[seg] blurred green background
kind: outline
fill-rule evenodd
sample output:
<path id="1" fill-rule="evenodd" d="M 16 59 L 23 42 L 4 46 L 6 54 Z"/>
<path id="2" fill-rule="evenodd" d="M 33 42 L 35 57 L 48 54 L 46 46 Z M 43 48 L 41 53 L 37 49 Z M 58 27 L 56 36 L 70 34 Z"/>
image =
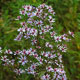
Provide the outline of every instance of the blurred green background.
<path id="1" fill-rule="evenodd" d="M 69 31 L 69 30 L 74 32 L 75 33 L 75 37 L 76 38 L 72 39 L 71 43 L 69 43 L 69 48 L 71 49 L 69 49 L 67 54 L 63 54 L 63 60 L 65 68 L 67 75 L 68 80 L 80 80 L 80 0 L 0 0 L 0 8 L 1 6 L 0 14 L 1 18 L 0 16 L 0 46 L 2 46 L 2 48 L 7 48 L 13 50 L 21 49 L 22 47 L 22 43 L 24 42 L 15 42 L 14 39 L 17 35 L 17 29 L 19 28 L 19 24 L 15 21 L 16 18 L 19 14 L 19 9 L 23 6 L 21 5 L 28 4 L 32 5 L 37 6 L 42 3 L 45 3 L 52 6 L 56 14 L 55 18 L 56 18 L 55 28 L 58 33 L 59 31 L 59 34 L 62 34 Z M 33 80 L 35 79 L 31 79 L 29 76 L 25 75 L 24 76 L 15 78 L 15 75 L 11 72 L 0 65 L 0 80 Z"/>

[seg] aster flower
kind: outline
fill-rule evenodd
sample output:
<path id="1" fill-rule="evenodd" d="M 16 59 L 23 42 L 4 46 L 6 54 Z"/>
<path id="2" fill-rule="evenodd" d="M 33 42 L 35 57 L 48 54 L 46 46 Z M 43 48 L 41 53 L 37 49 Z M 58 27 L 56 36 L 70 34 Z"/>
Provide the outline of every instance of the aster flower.
<path id="1" fill-rule="evenodd" d="M 50 80 L 50 75 L 48 74 L 44 75 L 40 78 L 43 80 Z"/>
<path id="2" fill-rule="evenodd" d="M 55 43 L 56 42 L 61 42 L 62 41 L 60 36 L 54 36 Z"/>
<path id="3" fill-rule="evenodd" d="M 38 27 L 43 25 L 43 23 L 40 19 L 40 21 L 36 21 L 36 24 Z"/>
<path id="4" fill-rule="evenodd" d="M 14 55 L 19 55 L 21 52 L 22 51 L 18 50 L 14 52 Z"/>
<path id="5" fill-rule="evenodd" d="M 13 54 L 13 52 L 9 49 L 5 51 L 5 54 Z"/>
<path id="6" fill-rule="evenodd" d="M 30 18 L 35 16 L 35 13 L 33 12 L 31 13 L 27 13 L 28 17 L 30 17 Z"/>
<path id="7" fill-rule="evenodd" d="M 27 52 L 24 48 L 21 52 L 22 55 L 26 55 L 27 53 Z"/>
<path id="8" fill-rule="evenodd" d="M 20 59 L 19 57 L 19 64 L 20 62 L 23 66 L 24 65 L 28 62 L 26 56 L 23 57 L 22 55 Z"/>
<path id="9" fill-rule="evenodd" d="M 5 62 L 7 62 L 9 59 L 8 60 L 6 54 L 5 56 L 1 56 L 1 60 Z"/>
<path id="10" fill-rule="evenodd" d="M 55 22 L 55 19 L 51 18 L 53 17 L 51 16 L 50 15 L 48 21 L 51 23 Z"/>
<path id="11" fill-rule="evenodd" d="M 25 72 L 24 70 L 20 69 L 15 69 L 14 72 L 19 75 Z"/>
<path id="12" fill-rule="evenodd" d="M 15 60 L 13 59 L 8 62 L 12 65 L 14 65 Z"/>
<path id="13" fill-rule="evenodd" d="M 37 69 L 36 68 L 36 64 L 33 63 L 30 68 L 31 68 L 31 70 Z"/>
<path id="14" fill-rule="evenodd" d="M 20 33 L 18 35 L 14 40 L 16 41 L 20 41 L 23 35 Z"/>
<path id="15" fill-rule="evenodd" d="M 24 26 L 22 27 L 26 26 L 26 22 L 21 22 L 21 24 L 20 22 L 21 26 Z"/>
<path id="16" fill-rule="evenodd" d="M 35 39 L 32 40 L 32 45 L 36 44 L 37 42 L 37 40 Z"/>
<path id="17" fill-rule="evenodd" d="M 28 5 L 23 5 L 25 6 L 21 6 L 26 10 L 24 11 L 31 11 L 32 10 L 32 6 Z"/>
<path id="18" fill-rule="evenodd" d="M 29 68 L 28 69 L 24 69 L 26 70 L 28 74 L 32 74 L 35 75 L 36 73 L 33 69 Z"/>
<path id="19" fill-rule="evenodd" d="M 41 56 L 36 59 L 38 60 L 40 64 L 43 64 L 43 58 L 42 60 Z"/>
<path id="20" fill-rule="evenodd" d="M 52 45 L 48 42 L 46 42 L 45 46 L 50 48 L 53 49 L 53 45 Z"/>
<path id="21" fill-rule="evenodd" d="M 24 10 L 20 10 L 20 14 L 25 15 L 26 13 L 26 11 Z"/>
<path id="22" fill-rule="evenodd" d="M 16 31 L 19 31 L 21 33 L 25 32 L 25 28 L 20 28 Z"/>
<path id="23" fill-rule="evenodd" d="M 68 33 L 73 37 L 74 37 L 74 33 L 70 31 Z"/>
<path id="24" fill-rule="evenodd" d="M 50 31 L 51 37 L 54 37 L 56 33 L 55 31 L 51 32 Z"/>
<path id="25" fill-rule="evenodd" d="M 21 16 L 17 16 L 17 19 L 14 20 L 20 20 L 21 18 Z"/>
<path id="26" fill-rule="evenodd" d="M 54 72 L 54 69 L 50 66 L 45 68 L 47 69 L 46 70 L 49 72 Z"/>

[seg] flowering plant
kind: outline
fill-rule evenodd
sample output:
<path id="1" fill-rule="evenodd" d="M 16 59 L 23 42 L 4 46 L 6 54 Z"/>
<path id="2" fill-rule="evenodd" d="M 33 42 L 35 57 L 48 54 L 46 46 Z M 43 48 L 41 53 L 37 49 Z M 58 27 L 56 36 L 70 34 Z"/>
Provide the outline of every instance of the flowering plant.
<path id="1" fill-rule="evenodd" d="M 69 33 L 67 34 L 59 35 L 54 31 L 54 27 L 55 17 L 54 19 L 55 13 L 51 6 L 49 6 L 45 4 L 41 4 L 41 5 L 36 8 L 36 7 L 29 5 L 24 5 L 20 11 L 20 15 L 19 17 L 18 15 L 16 20 L 20 20 L 20 23 L 22 27 L 18 29 L 19 34 L 18 35 L 14 40 L 16 41 L 20 41 L 23 37 L 28 43 L 28 46 L 29 44 L 27 51 L 26 49 L 14 51 L 9 50 L 11 49 L 5 50 L 5 51 L 0 48 L 0 53 L 4 53 L 3 54 L 1 57 L 2 65 L 7 66 L 14 66 L 14 68 L 13 70 L 16 74 L 21 75 L 23 73 L 27 74 L 31 74 L 34 75 L 35 79 L 37 78 L 43 80 L 67 80 L 62 61 L 62 53 L 66 53 L 67 49 L 67 45 L 63 43 L 65 42 L 64 41 L 68 42 L 70 41 L 68 34 L 71 35 L 73 37 L 74 37 L 74 33 L 69 31 Z M 27 45 L 26 43 L 25 45 Z"/>

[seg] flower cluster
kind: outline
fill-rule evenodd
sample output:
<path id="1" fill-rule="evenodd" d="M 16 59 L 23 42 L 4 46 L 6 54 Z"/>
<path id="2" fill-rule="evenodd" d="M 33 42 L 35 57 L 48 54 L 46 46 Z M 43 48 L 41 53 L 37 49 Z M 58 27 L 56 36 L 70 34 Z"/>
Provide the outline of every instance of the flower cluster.
<path id="1" fill-rule="evenodd" d="M 49 6 L 45 4 L 42 4 L 37 7 L 35 7 L 30 5 L 26 5 L 22 6 L 22 9 L 20 9 L 20 15 L 16 17 L 18 18 L 15 20 L 19 20 L 22 27 L 17 30 L 19 33 L 17 37 L 13 40 L 19 41 L 23 38 L 25 38 L 27 43 L 28 43 L 29 47 L 27 46 L 28 49 L 26 50 L 27 49 L 12 51 L 10 49 L 3 51 L 0 46 L 0 53 L 2 53 L 3 54 L 0 59 L 2 61 L 2 65 L 11 67 L 11 65 L 15 67 L 14 68 L 13 70 L 16 74 L 21 75 L 23 73 L 32 74 L 36 78 L 37 75 L 41 80 L 67 80 L 65 70 L 64 72 L 64 67 L 62 61 L 62 52 L 67 52 L 67 45 L 64 44 L 64 41 L 68 42 L 72 39 L 69 39 L 68 34 L 70 35 L 73 37 L 74 37 L 74 33 L 70 32 L 67 34 L 59 35 L 53 29 L 55 28 L 53 28 L 55 20 L 54 15 L 55 17 L 55 13 L 51 6 Z M 40 74 L 42 71 L 42 75 L 40 77 Z M 27 19 L 24 19 L 25 17 Z M 24 15 L 24 18 L 23 17 Z M 21 22 L 22 21 L 24 22 Z"/>
<path id="2" fill-rule="evenodd" d="M 50 48 L 53 49 L 53 45 L 52 45 L 48 42 L 46 42 L 45 46 Z"/>
<path id="3" fill-rule="evenodd" d="M 26 28 L 22 27 L 24 28 L 19 28 L 18 30 L 19 34 L 16 38 L 15 40 L 20 41 L 23 36 L 25 39 L 27 39 L 31 37 L 29 36 L 34 36 L 32 37 L 37 36 L 37 30 L 33 28 L 24 27 Z M 23 34 L 24 34 L 25 35 L 23 35 Z"/>
<path id="4" fill-rule="evenodd" d="M 65 77 L 64 76 L 66 77 L 65 72 L 63 68 L 64 68 L 62 64 L 62 55 L 60 53 L 56 54 L 52 54 L 51 52 L 43 52 L 45 51 L 41 52 L 41 56 L 40 57 L 38 53 L 37 55 L 37 51 L 35 49 L 29 48 L 31 49 L 25 50 L 25 49 L 21 51 L 19 50 L 18 50 L 14 52 L 13 52 L 9 49 L 10 50 L 5 50 L 4 55 L 5 56 L 1 56 L 1 61 L 4 63 L 1 63 L 5 66 L 9 66 L 12 65 L 13 66 L 17 65 L 19 67 L 16 69 L 14 69 L 14 72 L 16 72 L 16 74 L 20 75 L 20 74 L 28 72 L 26 73 L 35 75 L 39 74 L 36 72 L 37 67 L 41 66 L 39 65 L 49 64 L 47 65 L 46 65 L 45 70 L 47 73 L 51 73 L 49 72 L 55 73 L 54 77 L 52 78 L 57 78 L 61 79 Z M 50 75 L 48 74 L 44 75 L 40 78 L 43 80 L 45 80 L 50 79 Z M 19 68 L 20 65 L 24 66 L 27 65 L 28 62 L 30 66 L 29 66 L 24 69 Z M 38 61 L 36 62 L 34 62 L 29 59 L 29 57 L 32 57 L 32 55 L 34 59 Z M 58 68 L 54 68 L 51 66 L 49 66 L 54 64 L 58 66 Z M 53 58 L 55 62 L 52 61 Z M 14 59 L 12 58 L 15 57 Z M 47 58 L 42 58 L 45 57 Z M 49 60 L 50 59 L 52 60 Z"/>

